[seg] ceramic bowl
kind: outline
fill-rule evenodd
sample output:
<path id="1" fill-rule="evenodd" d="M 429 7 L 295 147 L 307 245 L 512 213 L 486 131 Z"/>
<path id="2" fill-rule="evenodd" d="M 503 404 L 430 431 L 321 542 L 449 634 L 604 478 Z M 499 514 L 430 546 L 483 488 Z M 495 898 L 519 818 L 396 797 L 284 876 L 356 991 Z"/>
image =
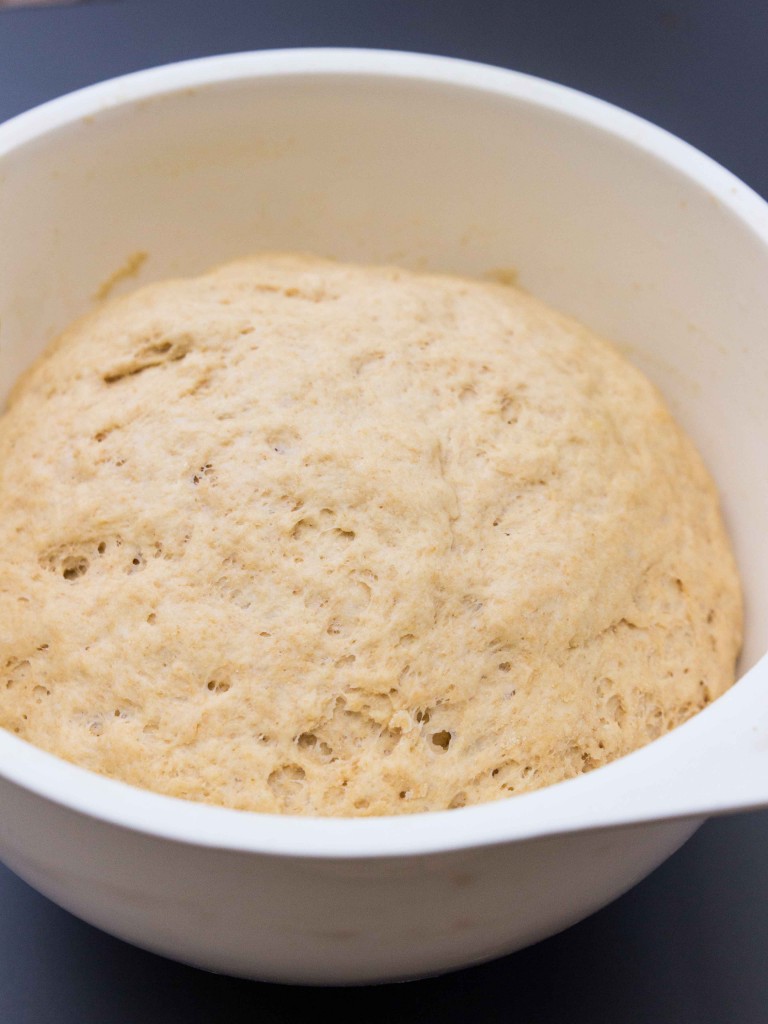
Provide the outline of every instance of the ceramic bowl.
<path id="1" fill-rule="evenodd" d="M 297 50 L 216 57 L 159 68 L 107 82 L 44 105 L 0 127 L 0 389 L 2 393 L 52 336 L 103 294 L 169 275 L 187 274 L 262 248 L 308 250 L 341 258 L 478 274 L 514 267 L 523 286 L 617 342 L 658 385 L 704 455 L 720 487 L 743 578 L 748 614 L 740 681 L 731 691 L 679 729 L 605 768 L 531 794 L 453 811 L 377 819 L 318 819 L 239 812 L 176 800 L 136 789 L 70 765 L 0 730 L 0 855 L 23 879 L 83 919 L 147 949 L 219 972 L 288 982 L 359 983 L 419 976 L 499 956 L 566 927 L 621 894 L 675 850 L 707 815 L 768 804 L 768 563 L 768 482 L 764 440 L 768 434 L 768 206 L 737 179 L 682 141 L 628 113 L 569 89 L 508 71 L 441 58 L 376 51 Z"/>

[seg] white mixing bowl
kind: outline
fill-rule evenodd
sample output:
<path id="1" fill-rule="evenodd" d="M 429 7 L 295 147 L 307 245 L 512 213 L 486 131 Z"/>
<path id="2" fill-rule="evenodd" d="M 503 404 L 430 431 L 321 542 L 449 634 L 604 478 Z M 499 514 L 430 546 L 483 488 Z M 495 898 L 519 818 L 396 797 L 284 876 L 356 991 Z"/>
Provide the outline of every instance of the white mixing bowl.
<path id="1" fill-rule="evenodd" d="M 282 981 L 341 983 L 403 978 L 477 962 L 539 940 L 594 911 L 646 875 L 690 835 L 705 815 L 768 804 L 768 663 L 768 515 L 768 207 L 739 181 L 686 144 L 629 114 L 565 88 L 507 71 L 447 59 L 383 52 L 297 50 L 218 57 L 156 69 L 97 85 L 32 111 L 0 127 L 0 390 L 4 391 L 51 337 L 90 304 L 106 277 L 148 254 L 137 275 L 117 287 L 202 268 L 262 248 L 303 249 L 350 259 L 477 273 L 515 266 L 525 287 L 612 338 L 656 381 L 705 456 L 719 483 L 749 602 L 743 677 L 731 691 L 683 727 L 612 765 L 533 794 L 448 812 L 366 820 L 312 819 L 238 812 L 157 796 L 79 769 L 0 731 L 0 856 L 30 884 L 89 922 L 150 950 L 221 972 Z"/>

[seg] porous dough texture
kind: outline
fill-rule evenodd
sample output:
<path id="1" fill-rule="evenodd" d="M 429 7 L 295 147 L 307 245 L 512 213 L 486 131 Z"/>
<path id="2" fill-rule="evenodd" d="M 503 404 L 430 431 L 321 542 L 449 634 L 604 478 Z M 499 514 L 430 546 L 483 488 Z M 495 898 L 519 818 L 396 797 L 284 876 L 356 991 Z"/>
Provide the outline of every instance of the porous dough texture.
<path id="1" fill-rule="evenodd" d="M 17 385 L 0 428 L 0 725 L 58 756 L 113 778 L 176 797 L 259 811 L 325 815 L 381 815 L 451 808 L 516 794 L 575 776 L 638 748 L 695 713 L 732 684 L 741 631 L 740 591 L 712 480 L 652 385 L 610 345 L 517 289 L 456 278 L 269 253 L 233 263 L 194 279 L 165 281 L 103 305 L 61 336 Z"/>

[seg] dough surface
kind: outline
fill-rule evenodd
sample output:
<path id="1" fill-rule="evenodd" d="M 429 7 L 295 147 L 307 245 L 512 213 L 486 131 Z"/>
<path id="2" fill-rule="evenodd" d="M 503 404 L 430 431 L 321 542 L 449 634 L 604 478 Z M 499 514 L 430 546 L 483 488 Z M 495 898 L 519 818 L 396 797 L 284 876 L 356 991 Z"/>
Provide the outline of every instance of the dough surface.
<path id="1" fill-rule="evenodd" d="M 741 594 L 713 483 L 650 383 L 607 343 L 515 288 L 386 268 L 348 266 L 300 256 L 267 254 L 227 265 L 199 278 L 158 283 L 102 306 L 68 330 L 18 383 L 0 425 L 0 726 L 67 760 L 135 785 L 174 796 L 258 811 L 327 815 L 375 815 L 452 808 L 541 787 L 599 766 L 648 742 L 691 716 L 732 684 L 741 631 Z"/>

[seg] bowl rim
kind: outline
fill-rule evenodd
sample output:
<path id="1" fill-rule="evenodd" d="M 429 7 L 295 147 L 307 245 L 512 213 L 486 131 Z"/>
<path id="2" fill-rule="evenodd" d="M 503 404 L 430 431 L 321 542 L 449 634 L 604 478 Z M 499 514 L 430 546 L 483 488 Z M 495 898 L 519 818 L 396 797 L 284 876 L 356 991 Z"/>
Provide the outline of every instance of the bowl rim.
<path id="1" fill-rule="evenodd" d="M 768 795 L 721 793 L 704 802 L 691 786 L 664 787 L 666 781 L 701 761 L 701 751 L 723 734 L 725 722 L 744 723 L 745 712 L 768 681 L 768 660 L 766 656 L 727 693 L 688 722 L 637 751 L 585 775 L 526 794 L 454 810 L 365 818 L 324 818 L 239 811 L 160 795 L 102 776 L 58 758 L 0 729 L 0 778 L 76 813 L 125 829 L 185 844 L 257 854 L 328 858 L 380 858 L 443 853 L 610 826 L 630 826 L 639 822 L 688 817 L 756 805 Z M 100 113 L 171 93 L 257 78 L 332 75 L 383 77 L 457 87 L 529 104 L 561 115 L 624 140 L 705 189 L 768 248 L 768 204 L 735 176 L 683 140 L 633 114 L 571 88 L 522 73 L 459 59 L 395 51 L 322 48 L 256 51 L 207 57 L 142 70 L 98 83 L 43 104 L 0 125 L 0 159 L 43 136 Z"/>

